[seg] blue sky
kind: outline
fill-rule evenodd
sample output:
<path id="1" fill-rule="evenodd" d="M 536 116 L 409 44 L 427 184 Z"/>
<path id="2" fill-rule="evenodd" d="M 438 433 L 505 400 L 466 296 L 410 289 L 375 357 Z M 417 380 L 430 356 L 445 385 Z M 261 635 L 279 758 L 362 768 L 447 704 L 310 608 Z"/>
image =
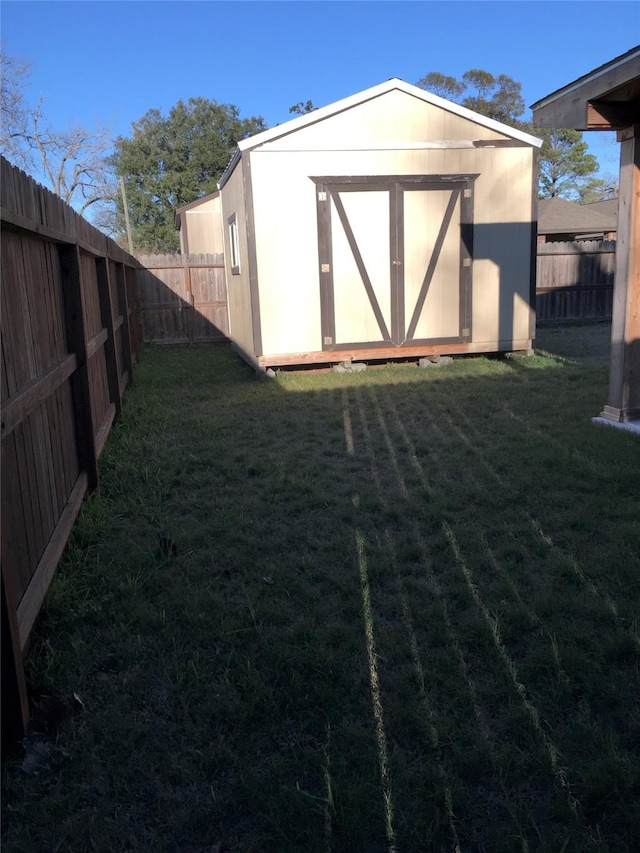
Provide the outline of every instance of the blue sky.
<path id="1" fill-rule="evenodd" d="M 0 24 L 4 52 L 32 61 L 30 100 L 46 95 L 46 113 L 53 125 L 109 123 L 113 135 L 129 135 L 131 123 L 153 107 L 166 113 L 178 100 L 200 95 L 239 107 L 242 116 L 262 115 L 269 126 L 289 120 L 289 106 L 309 98 L 319 107 L 396 76 L 412 83 L 433 69 L 457 77 L 471 67 L 509 75 L 522 84 L 525 101 L 530 104 L 640 42 L 640 0 L 575 0 L 571 2 L 481 2 L 401 2 L 315 2 L 308 0 L 293 2 L 224 2 L 85 0 L 71 2 L 2 0 Z M 602 174 L 617 174 L 618 149 L 611 134 L 588 134 L 590 149 L 599 158 Z"/>

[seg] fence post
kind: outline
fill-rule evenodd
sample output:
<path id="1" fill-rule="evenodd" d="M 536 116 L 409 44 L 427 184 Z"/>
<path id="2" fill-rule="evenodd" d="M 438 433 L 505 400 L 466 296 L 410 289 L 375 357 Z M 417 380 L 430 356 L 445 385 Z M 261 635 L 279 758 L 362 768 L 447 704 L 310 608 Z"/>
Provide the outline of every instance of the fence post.
<path id="1" fill-rule="evenodd" d="M 138 362 L 141 336 L 140 327 L 139 295 L 137 273 L 133 267 L 122 264 L 120 266 L 122 278 L 118 280 L 121 288 L 121 302 L 124 322 L 123 327 L 123 334 L 126 340 L 123 339 L 123 352 L 129 378 L 129 384 L 133 383 L 133 372 L 132 365 L 134 356 Z"/>
<path id="2" fill-rule="evenodd" d="M 2 712 L 2 748 L 3 754 L 21 738 L 25 733 L 29 717 L 29 707 L 23 659 L 16 616 L 16 603 L 12 594 L 11 572 L 7 571 L 3 562 L 1 574 L 1 659 L 2 685 L 1 690 Z"/>
<path id="3" fill-rule="evenodd" d="M 80 468 L 87 473 L 89 490 L 98 486 L 98 466 L 93 421 L 91 392 L 87 354 L 86 331 L 83 306 L 84 302 L 79 249 L 76 244 L 62 244 L 59 249 L 67 325 L 67 333 L 71 351 L 76 354 L 78 366 L 71 379 Z"/>
<path id="4" fill-rule="evenodd" d="M 194 344 L 194 326 L 195 316 L 194 298 L 191 279 L 190 260 L 190 255 L 181 255 L 182 262 L 184 273 L 184 280 L 185 290 L 187 294 L 189 303 L 187 310 L 187 331 L 189 344 Z"/>
<path id="5" fill-rule="evenodd" d="M 113 316 L 113 307 L 111 297 L 110 277 L 108 259 L 101 257 L 95 259 L 102 326 L 107 328 L 108 337 L 105 345 L 106 367 L 110 401 L 115 405 L 116 417 L 120 416 L 122 409 L 122 397 L 116 352 Z"/>
<path id="6" fill-rule="evenodd" d="M 123 374 L 126 374 L 126 387 L 132 382 L 132 344 L 129 320 L 129 306 L 127 296 L 125 280 L 125 269 L 122 263 L 115 264 L 115 278 L 118 306 L 122 319 L 122 323 L 120 327 L 120 335 L 122 356 L 123 362 L 122 366 Z"/>

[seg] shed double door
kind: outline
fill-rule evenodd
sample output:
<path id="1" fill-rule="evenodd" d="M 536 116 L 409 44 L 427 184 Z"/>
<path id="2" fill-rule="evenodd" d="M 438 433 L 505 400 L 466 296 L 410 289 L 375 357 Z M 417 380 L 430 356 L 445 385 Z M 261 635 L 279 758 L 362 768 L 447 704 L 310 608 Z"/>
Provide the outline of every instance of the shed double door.
<path id="1" fill-rule="evenodd" d="M 471 309 L 473 206 L 474 175 L 425 175 L 419 176 L 331 177 L 315 178 L 317 199 L 322 337 L 324 350 L 358 347 L 376 348 L 407 347 L 429 344 L 465 342 L 471 340 Z"/>

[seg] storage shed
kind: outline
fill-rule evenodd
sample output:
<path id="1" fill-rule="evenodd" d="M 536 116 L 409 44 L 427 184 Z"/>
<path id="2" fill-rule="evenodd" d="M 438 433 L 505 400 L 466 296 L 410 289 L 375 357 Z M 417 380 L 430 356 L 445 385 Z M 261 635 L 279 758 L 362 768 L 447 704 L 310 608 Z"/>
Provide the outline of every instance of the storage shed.
<path id="1" fill-rule="evenodd" d="M 535 272 L 538 139 L 470 111 L 398 79 L 391 80 L 241 141 L 220 182 L 231 337 L 240 354 L 257 367 L 337 362 L 347 359 L 389 359 L 441 354 L 529 350 L 535 331 Z"/>
<path id="2" fill-rule="evenodd" d="M 220 194 L 218 190 L 179 208 L 175 211 L 174 225 L 180 232 L 180 247 L 181 255 L 223 253 L 223 233 Z"/>

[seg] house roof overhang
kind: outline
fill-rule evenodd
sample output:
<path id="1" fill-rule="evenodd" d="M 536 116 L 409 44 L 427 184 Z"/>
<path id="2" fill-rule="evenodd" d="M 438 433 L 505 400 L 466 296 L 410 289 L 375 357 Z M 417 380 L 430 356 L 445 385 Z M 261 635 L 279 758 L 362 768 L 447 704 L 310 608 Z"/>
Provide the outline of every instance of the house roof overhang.
<path id="1" fill-rule="evenodd" d="M 639 45 L 531 105 L 534 126 L 546 128 L 572 128 L 580 130 L 622 130 L 640 122 L 640 49 Z"/>

